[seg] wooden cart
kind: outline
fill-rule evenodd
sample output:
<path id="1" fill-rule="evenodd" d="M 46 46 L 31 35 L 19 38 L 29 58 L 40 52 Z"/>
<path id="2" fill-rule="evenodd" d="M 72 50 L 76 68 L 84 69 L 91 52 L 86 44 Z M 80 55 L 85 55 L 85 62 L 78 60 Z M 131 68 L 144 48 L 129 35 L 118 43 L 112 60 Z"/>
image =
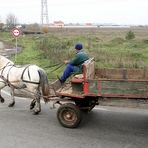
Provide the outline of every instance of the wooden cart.
<path id="1" fill-rule="evenodd" d="M 82 118 L 81 111 L 89 112 L 97 105 L 103 105 L 133 107 L 148 108 L 148 70 L 140 69 L 95 69 L 95 63 L 94 58 L 87 60 L 83 65 L 83 74 L 73 76 L 70 81 L 70 82 L 61 86 L 58 80 L 51 85 L 55 92 L 56 96 L 58 96 L 57 102 L 60 106 L 57 112 L 57 117 L 61 125 L 65 127 L 72 128 L 77 127 L 80 123 Z"/>

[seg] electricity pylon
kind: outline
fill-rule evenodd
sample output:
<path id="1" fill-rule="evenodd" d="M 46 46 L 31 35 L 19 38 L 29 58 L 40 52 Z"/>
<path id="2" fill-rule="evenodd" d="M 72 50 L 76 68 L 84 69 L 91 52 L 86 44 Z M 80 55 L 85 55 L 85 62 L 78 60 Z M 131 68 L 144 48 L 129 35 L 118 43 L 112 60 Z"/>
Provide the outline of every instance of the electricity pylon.
<path id="1" fill-rule="evenodd" d="M 47 0 L 41 0 L 41 24 L 44 25 L 48 25 L 49 24 L 48 13 L 48 9 Z"/>

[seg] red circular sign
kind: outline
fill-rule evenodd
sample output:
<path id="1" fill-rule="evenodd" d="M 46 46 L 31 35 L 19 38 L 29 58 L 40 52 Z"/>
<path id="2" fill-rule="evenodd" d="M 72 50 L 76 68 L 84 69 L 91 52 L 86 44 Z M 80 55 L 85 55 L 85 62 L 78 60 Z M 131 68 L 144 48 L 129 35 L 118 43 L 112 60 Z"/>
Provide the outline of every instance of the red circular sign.
<path id="1" fill-rule="evenodd" d="M 21 31 L 17 28 L 13 28 L 11 32 L 13 33 L 11 34 L 15 37 L 18 37 L 21 33 Z"/>

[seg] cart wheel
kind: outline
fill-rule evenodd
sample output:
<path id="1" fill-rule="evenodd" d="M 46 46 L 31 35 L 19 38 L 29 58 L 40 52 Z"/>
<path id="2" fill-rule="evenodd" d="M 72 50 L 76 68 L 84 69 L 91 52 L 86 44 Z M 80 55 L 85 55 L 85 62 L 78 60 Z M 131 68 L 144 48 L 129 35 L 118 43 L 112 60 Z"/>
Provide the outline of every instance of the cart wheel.
<path id="1" fill-rule="evenodd" d="M 73 128 L 78 127 L 79 123 L 80 125 L 81 117 L 81 112 L 77 106 L 71 103 L 67 103 L 62 105 L 61 105 L 58 110 L 57 113 L 57 117 L 61 125 L 68 128 Z"/>

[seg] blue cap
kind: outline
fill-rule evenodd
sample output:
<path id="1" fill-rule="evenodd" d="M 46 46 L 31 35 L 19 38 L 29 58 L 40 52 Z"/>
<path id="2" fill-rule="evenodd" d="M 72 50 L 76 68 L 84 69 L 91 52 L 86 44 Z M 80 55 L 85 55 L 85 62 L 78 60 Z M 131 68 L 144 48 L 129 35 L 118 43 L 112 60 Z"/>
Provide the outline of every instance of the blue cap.
<path id="1" fill-rule="evenodd" d="M 75 49 L 79 50 L 83 49 L 83 45 L 80 43 L 79 43 L 75 45 Z"/>

